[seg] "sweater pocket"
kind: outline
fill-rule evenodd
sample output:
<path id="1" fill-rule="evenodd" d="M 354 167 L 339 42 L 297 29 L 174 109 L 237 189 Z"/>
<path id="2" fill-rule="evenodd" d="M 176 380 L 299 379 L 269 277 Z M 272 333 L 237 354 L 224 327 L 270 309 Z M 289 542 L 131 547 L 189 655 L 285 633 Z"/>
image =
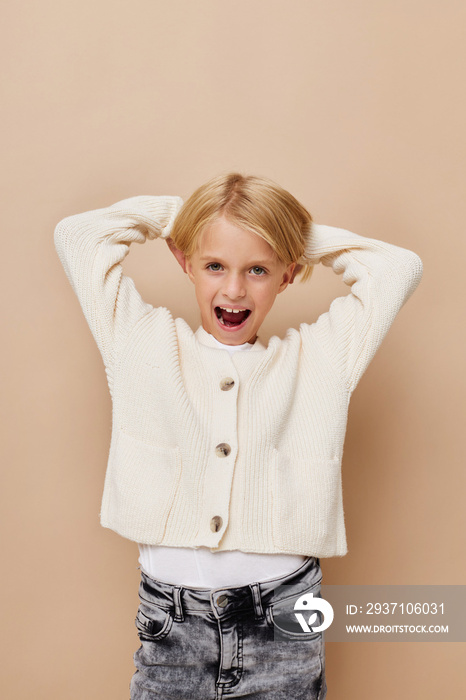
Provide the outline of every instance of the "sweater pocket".
<path id="1" fill-rule="evenodd" d="M 120 430 L 110 452 L 103 497 L 101 519 L 102 525 L 109 527 L 125 537 L 143 543 L 157 544 L 162 541 L 167 521 L 177 493 L 181 476 L 181 456 L 178 448 L 168 448 L 146 443 Z"/>
<path id="2" fill-rule="evenodd" d="M 342 499 L 341 464 L 338 458 L 323 458 L 311 456 L 307 459 L 292 457 L 275 449 L 273 459 L 272 483 L 273 521 L 273 537 L 274 545 L 284 551 L 300 553 L 317 556 L 333 556 L 336 550 L 340 549 L 345 538 L 344 529 Z"/>

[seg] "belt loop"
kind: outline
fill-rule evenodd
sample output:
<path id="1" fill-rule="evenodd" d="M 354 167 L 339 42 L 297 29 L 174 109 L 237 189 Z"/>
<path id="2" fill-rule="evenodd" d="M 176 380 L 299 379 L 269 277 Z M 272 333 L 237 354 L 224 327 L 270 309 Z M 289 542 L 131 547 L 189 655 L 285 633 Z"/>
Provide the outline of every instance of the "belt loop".
<path id="1" fill-rule="evenodd" d="M 264 616 L 264 612 L 261 599 L 260 588 L 259 583 L 248 584 L 251 590 L 255 615 L 255 620 L 261 620 Z"/>
<path id="2" fill-rule="evenodd" d="M 184 615 L 182 603 L 181 598 L 181 594 L 182 586 L 173 586 L 173 599 L 175 610 L 174 621 L 179 622 L 184 622 Z"/>

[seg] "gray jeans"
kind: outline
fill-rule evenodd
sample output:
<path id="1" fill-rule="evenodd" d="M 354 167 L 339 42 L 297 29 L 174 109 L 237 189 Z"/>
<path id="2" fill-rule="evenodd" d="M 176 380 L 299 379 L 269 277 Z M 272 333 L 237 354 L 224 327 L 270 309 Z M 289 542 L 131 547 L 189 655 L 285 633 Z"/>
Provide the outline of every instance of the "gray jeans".
<path id="1" fill-rule="evenodd" d="M 324 700 L 326 696 L 324 633 L 304 632 L 293 614 L 293 605 L 302 594 L 312 592 L 314 597 L 320 597 L 322 575 L 319 558 L 309 557 L 296 571 L 281 577 L 237 587 L 211 589 L 187 588 L 152 579 L 142 572 L 139 592 L 140 604 L 135 621 L 141 645 L 133 657 L 137 670 L 131 681 L 131 700 L 219 700 L 243 698 L 258 700 Z M 287 615 L 295 620 L 294 627 L 283 622 Z"/>

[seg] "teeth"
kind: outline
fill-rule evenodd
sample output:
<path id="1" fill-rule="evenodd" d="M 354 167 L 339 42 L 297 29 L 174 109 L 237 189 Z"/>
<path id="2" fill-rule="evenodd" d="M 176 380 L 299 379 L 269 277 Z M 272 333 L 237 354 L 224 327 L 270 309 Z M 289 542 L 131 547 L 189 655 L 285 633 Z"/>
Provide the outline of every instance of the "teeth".
<path id="1" fill-rule="evenodd" d="M 233 309 L 226 307 L 218 307 L 229 312 L 235 313 L 239 313 L 243 311 L 245 311 L 248 309 Z"/>

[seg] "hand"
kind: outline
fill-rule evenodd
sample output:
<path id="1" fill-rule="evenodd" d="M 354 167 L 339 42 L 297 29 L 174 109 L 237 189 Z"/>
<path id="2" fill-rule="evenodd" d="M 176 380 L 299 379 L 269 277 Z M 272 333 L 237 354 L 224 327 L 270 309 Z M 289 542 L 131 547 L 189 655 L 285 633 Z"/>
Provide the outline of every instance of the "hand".
<path id="1" fill-rule="evenodd" d="M 186 274 L 186 259 L 184 253 L 179 249 L 175 245 L 170 237 L 168 237 L 164 240 L 166 240 L 168 246 L 182 268 Z"/>

